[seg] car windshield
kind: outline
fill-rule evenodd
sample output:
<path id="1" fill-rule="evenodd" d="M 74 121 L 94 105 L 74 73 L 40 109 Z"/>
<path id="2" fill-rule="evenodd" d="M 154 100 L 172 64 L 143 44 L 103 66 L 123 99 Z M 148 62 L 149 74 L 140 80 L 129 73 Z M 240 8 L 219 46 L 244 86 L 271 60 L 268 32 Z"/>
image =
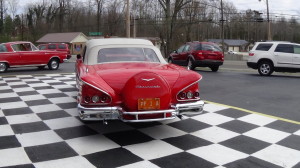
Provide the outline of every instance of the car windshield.
<path id="1" fill-rule="evenodd" d="M 97 63 L 114 62 L 160 62 L 156 54 L 153 49 L 147 48 L 104 48 L 99 50 L 97 59 Z"/>

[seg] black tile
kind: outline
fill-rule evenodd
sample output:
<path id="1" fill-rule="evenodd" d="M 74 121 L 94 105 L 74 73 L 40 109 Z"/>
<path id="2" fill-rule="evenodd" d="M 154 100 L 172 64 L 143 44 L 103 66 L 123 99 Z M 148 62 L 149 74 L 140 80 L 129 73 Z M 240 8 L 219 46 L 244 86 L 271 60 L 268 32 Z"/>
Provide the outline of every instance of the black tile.
<path id="1" fill-rule="evenodd" d="M 11 93 L 15 92 L 11 89 L 7 89 L 3 90 L 0 90 L 0 93 Z"/>
<path id="2" fill-rule="evenodd" d="M 299 152 L 300 150 L 300 136 L 295 135 L 291 135 L 286 138 L 278 142 L 277 144 L 287 147 L 298 150 Z"/>
<path id="3" fill-rule="evenodd" d="M 152 127 L 159 125 L 163 125 L 159 122 L 143 122 L 139 123 L 128 123 L 126 124 L 134 128 L 139 129 L 143 128 Z"/>
<path id="4" fill-rule="evenodd" d="M 28 85 L 24 84 L 20 85 L 15 85 L 9 86 L 14 89 L 19 88 L 25 88 L 30 87 Z"/>
<path id="5" fill-rule="evenodd" d="M 152 160 L 149 160 L 153 163 L 157 165 L 162 168 L 187 168 L 198 167 L 209 168 L 219 166 L 215 164 L 205 160 L 201 158 L 191 154 L 184 152 L 176 154 L 175 154 L 160 158 Z"/>
<path id="6" fill-rule="evenodd" d="M 48 84 L 53 86 L 56 85 L 65 85 L 65 83 L 61 82 L 52 82 L 54 83 L 50 83 Z"/>
<path id="7" fill-rule="evenodd" d="M 52 104 L 52 102 L 51 102 L 47 99 L 39 99 L 41 100 L 37 100 L 25 101 L 25 103 L 29 106 L 36 106 L 41 105 Z"/>
<path id="8" fill-rule="evenodd" d="M 23 165 L 17 165 L 5 167 L 6 168 L 34 168 L 36 167 L 32 164 L 25 164 Z"/>
<path id="9" fill-rule="evenodd" d="M 39 81 L 25 81 L 25 83 L 30 84 L 43 83 L 45 82 Z"/>
<path id="10" fill-rule="evenodd" d="M 216 112 L 218 114 L 219 114 L 233 118 L 239 118 L 250 114 L 242 111 L 241 111 L 233 109 L 229 108 L 231 109 L 227 109 Z"/>
<path id="11" fill-rule="evenodd" d="M 61 159 L 69 157 L 73 157 L 78 155 L 71 147 L 64 142 L 58 142 L 60 143 L 55 143 L 43 145 L 29 147 L 25 147 L 25 150 L 28 156 L 32 162 L 39 162 L 53 160 L 57 159 Z"/>
<path id="12" fill-rule="evenodd" d="M 36 91 L 26 91 L 24 92 L 18 92 L 16 93 L 20 96 L 36 95 L 41 94 Z"/>
<path id="13" fill-rule="evenodd" d="M 228 147 L 239 151 L 244 153 L 251 154 L 252 154 L 267 147 L 272 144 L 266 142 L 255 139 L 247 136 L 241 135 L 222 142 L 219 144 L 221 144 Z"/>
<path id="14" fill-rule="evenodd" d="M 198 121 L 197 121 L 193 119 L 186 119 L 184 120 L 183 120 L 169 124 L 168 125 L 176 128 L 189 133 L 192 132 L 193 132 L 204 129 L 210 127 L 211 127 L 211 125 Z"/>
<path id="15" fill-rule="evenodd" d="M 0 125 L 4 125 L 8 124 L 8 123 L 5 117 L 0 117 Z"/>
<path id="16" fill-rule="evenodd" d="M 82 126 L 80 126 L 67 128 L 55 130 L 55 131 L 61 138 L 65 140 L 74 138 L 86 136 L 98 134 L 97 132 L 88 127 L 84 125 Z"/>
<path id="17" fill-rule="evenodd" d="M 71 103 L 65 103 L 57 104 L 60 108 L 65 109 L 77 108 L 77 102 L 73 102 Z"/>
<path id="18" fill-rule="evenodd" d="M 46 120 L 60 118 L 67 117 L 71 116 L 71 115 L 62 110 L 58 111 L 53 111 L 49 112 L 37 113 L 37 114 L 42 120 Z"/>
<path id="19" fill-rule="evenodd" d="M 0 83 L 0 86 L 8 86 L 7 83 Z"/>
<path id="20" fill-rule="evenodd" d="M 19 97 L 10 97 L 8 98 L 0 98 L 0 102 L 3 103 L 17 102 L 22 101 Z"/>
<path id="21" fill-rule="evenodd" d="M 225 128 L 225 129 L 233 131 L 239 133 L 244 133 L 258 127 L 257 125 L 251 124 L 243 121 L 237 120 L 234 120 L 218 125 L 218 127 Z"/>
<path id="22" fill-rule="evenodd" d="M 8 109 L 4 109 L 3 112 L 5 116 L 16 115 L 20 115 L 33 113 L 33 111 L 28 107 L 23 107 L 25 108 L 20 108 Z"/>
<path id="23" fill-rule="evenodd" d="M 45 96 L 47 98 L 52 98 L 65 97 L 69 97 L 69 96 L 63 93 L 55 93 L 51 94 L 43 94 L 43 96 Z"/>
<path id="24" fill-rule="evenodd" d="M 75 88 L 63 88 L 59 89 L 60 91 L 65 92 L 73 92 L 78 91 L 78 89 L 74 87 Z"/>
<path id="25" fill-rule="evenodd" d="M 254 157 L 250 156 L 250 157 L 232 162 L 225 165 L 223 166 L 230 168 L 280 168 L 282 167 L 273 164 L 269 162 L 264 161 Z"/>
<path id="26" fill-rule="evenodd" d="M 130 145 L 134 144 L 147 142 L 152 140 L 154 139 L 147 135 L 146 135 L 139 131 L 135 130 L 131 130 L 127 131 L 117 132 L 105 134 L 104 135 L 118 144 L 122 146 Z"/>
<path id="27" fill-rule="evenodd" d="M 267 125 L 264 126 L 266 127 L 282 131 L 290 133 L 293 133 L 299 130 L 300 130 L 300 125 L 290 123 L 278 120 L 276 121 L 275 121 Z"/>
<path id="28" fill-rule="evenodd" d="M 51 89 L 55 89 L 51 86 L 39 86 L 37 87 L 32 87 L 36 90 L 42 90 Z"/>
<path id="29" fill-rule="evenodd" d="M 21 147 L 21 145 L 15 136 L 1 136 L 0 139 L 0 149 L 5 149 L 12 148 Z"/>
<path id="30" fill-rule="evenodd" d="M 15 134 L 19 134 L 32 132 L 36 132 L 41 131 L 50 130 L 50 129 L 45 123 L 41 122 L 35 122 L 31 123 L 17 124 L 10 125 L 13 130 Z"/>
<path id="31" fill-rule="evenodd" d="M 18 79 L 17 80 L 15 79 L 9 80 L 11 79 L 6 79 L 4 80 L 8 83 L 9 81 L 10 83 L 13 82 L 22 82 L 22 80 Z"/>
<path id="32" fill-rule="evenodd" d="M 139 157 L 135 155 L 129 151 L 123 148 L 115 148 L 117 149 L 113 149 L 101 152 L 91 154 L 83 156 L 87 159 L 87 160 L 95 166 L 98 167 L 109 168 L 113 168 L 122 166 L 130 164 L 144 160 Z"/>
<path id="33" fill-rule="evenodd" d="M 292 167 L 294 168 L 300 168 L 300 162 L 297 163 L 297 164 Z"/>
<path id="34" fill-rule="evenodd" d="M 161 139 L 164 141 L 174 146 L 183 150 L 187 150 L 203 146 L 206 146 L 212 144 L 212 143 L 208 141 L 197 137 L 189 134 L 186 135 L 175 137 L 165 139 Z"/>

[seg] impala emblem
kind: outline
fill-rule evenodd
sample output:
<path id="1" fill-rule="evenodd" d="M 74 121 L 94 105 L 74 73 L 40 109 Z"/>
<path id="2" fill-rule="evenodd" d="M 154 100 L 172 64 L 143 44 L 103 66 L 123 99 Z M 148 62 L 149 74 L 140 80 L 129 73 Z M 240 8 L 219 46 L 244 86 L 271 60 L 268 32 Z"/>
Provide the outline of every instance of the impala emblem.
<path id="1" fill-rule="evenodd" d="M 148 82 L 154 80 L 156 78 L 152 78 L 148 79 L 142 78 L 141 80 L 147 81 Z"/>

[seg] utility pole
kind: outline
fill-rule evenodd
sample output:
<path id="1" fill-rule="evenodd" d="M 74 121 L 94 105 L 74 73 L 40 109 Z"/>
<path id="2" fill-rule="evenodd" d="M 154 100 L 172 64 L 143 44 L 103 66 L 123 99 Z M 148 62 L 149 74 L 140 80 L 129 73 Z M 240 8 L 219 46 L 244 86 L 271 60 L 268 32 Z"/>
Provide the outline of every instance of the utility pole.
<path id="1" fill-rule="evenodd" d="M 129 3 L 130 5 L 130 0 L 127 0 L 126 13 L 126 37 L 129 38 L 130 38 L 130 7 Z"/>
<path id="2" fill-rule="evenodd" d="M 267 12 L 267 23 L 268 23 L 267 27 L 267 31 L 268 37 L 267 37 L 270 42 L 272 40 L 271 33 L 271 24 L 269 14 L 269 5 L 268 0 L 266 0 Z M 260 1 L 262 0 L 258 0 Z"/>
<path id="3" fill-rule="evenodd" d="M 221 0 L 221 32 L 222 44 L 222 48 L 223 54 L 223 56 L 225 51 L 224 50 L 224 18 L 223 5 L 223 1 Z"/>

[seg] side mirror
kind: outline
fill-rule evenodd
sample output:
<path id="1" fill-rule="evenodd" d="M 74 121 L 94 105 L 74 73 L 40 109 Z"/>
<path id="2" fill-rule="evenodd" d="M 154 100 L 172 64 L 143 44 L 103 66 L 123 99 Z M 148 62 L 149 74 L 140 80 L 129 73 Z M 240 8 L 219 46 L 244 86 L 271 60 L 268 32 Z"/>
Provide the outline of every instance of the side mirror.
<path id="1" fill-rule="evenodd" d="M 82 58 L 81 54 L 77 54 L 77 59 L 81 59 Z"/>
<path id="2" fill-rule="evenodd" d="M 178 53 L 177 50 L 174 50 L 173 53 Z"/>

